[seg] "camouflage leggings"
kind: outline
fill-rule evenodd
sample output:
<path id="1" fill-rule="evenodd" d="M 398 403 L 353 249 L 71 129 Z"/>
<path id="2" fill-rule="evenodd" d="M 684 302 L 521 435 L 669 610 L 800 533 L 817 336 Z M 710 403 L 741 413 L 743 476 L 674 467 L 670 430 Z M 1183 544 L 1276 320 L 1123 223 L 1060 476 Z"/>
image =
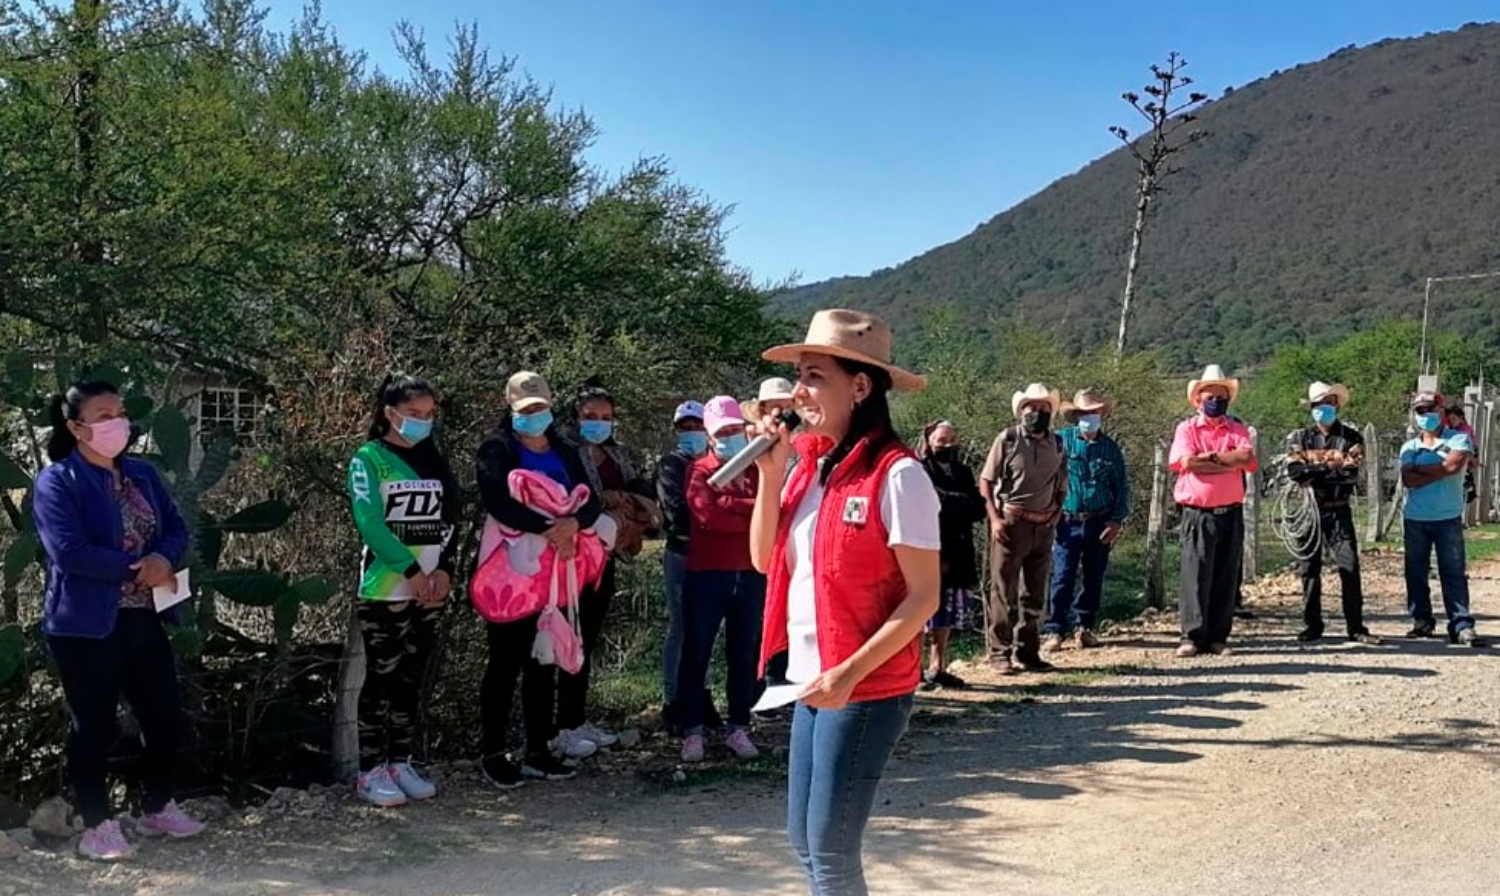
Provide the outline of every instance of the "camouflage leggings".
<path id="1" fill-rule="evenodd" d="M 357 613 L 366 655 L 366 674 L 358 704 L 361 763 L 366 770 L 380 763 L 407 760 L 413 753 L 416 718 L 418 714 L 421 687 L 436 637 L 440 609 L 423 608 L 410 601 L 382 602 L 363 600 L 358 604 Z"/>

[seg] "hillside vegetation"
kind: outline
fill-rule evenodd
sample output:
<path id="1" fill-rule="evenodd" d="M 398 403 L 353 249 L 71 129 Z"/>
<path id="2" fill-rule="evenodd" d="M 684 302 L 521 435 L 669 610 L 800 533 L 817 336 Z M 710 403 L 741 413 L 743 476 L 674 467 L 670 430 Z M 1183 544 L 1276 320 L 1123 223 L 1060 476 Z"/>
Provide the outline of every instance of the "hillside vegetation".
<path id="1" fill-rule="evenodd" d="M 1423 282 L 1430 275 L 1500 270 L 1500 25 L 1470 25 L 1456 31 L 1341 50 L 1328 58 L 1233 89 L 1204 109 L 1200 123 L 1212 136 L 1180 157 L 1187 170 L 1169 182 L 1148 236 L 1132 346 L 1161 348 L 1170 365 L 1184 369 L 1210 360 L 1242 365 L 1266 358 L 1277 346 L 1333 338 L 1388 318 L 1420 318 Z M 1072 351 L 1108 344 L 1114 333 L 1133 198 L 1133 162 L 1121 148 L 988 221 L 966 237 L 868 277 L 843 278 L 801 288 L 781 298 L 789 312 L 836 303 L 864 307 L 910 322 L 927 305 L 953 303 L 975 325 L 1024 320 L 1052 331 Z M 1435 324 L 1496 342 L 1500 281 L 1441 287 L 1434 305 Z"/>

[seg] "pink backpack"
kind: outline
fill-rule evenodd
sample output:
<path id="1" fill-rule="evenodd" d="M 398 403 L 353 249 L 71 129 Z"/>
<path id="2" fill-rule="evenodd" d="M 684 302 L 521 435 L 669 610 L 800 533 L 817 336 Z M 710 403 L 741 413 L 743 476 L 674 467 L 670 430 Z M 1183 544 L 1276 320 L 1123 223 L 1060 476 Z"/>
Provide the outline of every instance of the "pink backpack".
<path id="1" fill-rule="evenodd" d="M 552 605 L 566 606 L 576 599 L 577 589 L 570 595 L 558 594 L 557 552 L 543 536 L 504 527 L 492 518 L 486 518 L 480 548 L 480 562 L 469 584 L 470 601 L 487 622 L 503 623 L 531 617 Z M 507 481 L 513 497 L 550 520 L 573 515 L 588 500 L 589 490 L 581 484 L 570 492 L 546 475 L 524 470 L 512 471 Z M 609 517 L 602 516 L 594 528 L 580 531 L 576 538 L 576 552 L 573 561 L 561 565 L 572 567 L 570 575 L 579 583 L 595 586 L 603 576 L 611 532 Z"/>

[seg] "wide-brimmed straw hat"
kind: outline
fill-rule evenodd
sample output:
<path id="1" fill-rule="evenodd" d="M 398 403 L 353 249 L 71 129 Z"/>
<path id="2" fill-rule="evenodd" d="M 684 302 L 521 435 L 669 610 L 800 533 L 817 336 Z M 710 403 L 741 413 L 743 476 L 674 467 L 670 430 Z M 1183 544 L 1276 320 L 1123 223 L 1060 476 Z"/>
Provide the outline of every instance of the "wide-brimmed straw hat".
<path id="1" fill-rule="evenodd" d="M 1338 407 L 1342 408 L 1348 405 L 1350 398 L 1350 390 L 1343 384 L 1328 384 L 1317 380 L 1309 386 L 1305 404 L 1310 407 L 1321 403 L 1331 397 L 1336 399 Z"/>
<path id="2" fill-rule="evenodd" d="M 1228 391 L 1231 401 L 1237 397 L 1240 386 L 1238 379 L 1225 376 L 1221 366 L 1217 364 L 1211 364 L 1206 366 L 1201 377 L 1193 380 L 1188 384 L 1187 395 L 1189 404 L 1194 404 L 1199 392 L 1210 386 L 1222 386 Z"/>
<path id="3" fill-rule="evenodd" d="M 1027 386 L 1025 390 L 1014 393 L 1012 399 L 1013 414 L 1017 417 L 1021 417 L 1021 409 L 1024 404 L 1035 401 L 1048 401 L 1052 414 L 1057 415 L 1061 405 L 1061 398 L 1058 390 L 1049 388 L 1041 383 L 1032 383 Z"/>
<path id="4" fill-rule="evenodd" d="M 893 335 L 890 326 L 879 318 L 864 312 L 844 309 L 831 309 L 816 312 L 810 323 L 805 340 L 801 343 L 777 346 L 765 351 L 762 356 L 766 361 L 795 364 L 803 354 L 821 354 L 864 363 L 884 370 L 891 375 L 895 391 L 920 391 L 928 385 L 925 377 L 892 364 Z"/>
<path id="5" fill-rule="evenodd" d="M 1075 393 L 1071 401 L 1064 401 L 1061 407 L 1062 413 L 1074 413 L 1079 415 L 1100 414 L 1106 415 L 1112 412 L 1116 403 L 1116 399 L 1108 398 L 1090 389 L 1082 389 Z"/>

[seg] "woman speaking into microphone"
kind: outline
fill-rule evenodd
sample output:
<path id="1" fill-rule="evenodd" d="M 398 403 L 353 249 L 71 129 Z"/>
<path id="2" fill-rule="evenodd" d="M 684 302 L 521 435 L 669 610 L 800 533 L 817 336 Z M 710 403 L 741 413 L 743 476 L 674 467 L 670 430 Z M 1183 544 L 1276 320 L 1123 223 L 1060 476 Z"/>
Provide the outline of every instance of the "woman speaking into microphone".
<path id="1" fill-rule="evenodd" d="M 768 578 L 761 666 L 783 649 L 789 652 L 787 679 L 801 685 L 792 727 L 789 778 L 788 834 L 815 896 L 860 896 L 867 893 L 861 858 L 862 839 L 883 771 L 909 718 L 920 677 L 920 636 L 940 605 L 940 500 L 924 468 L 893 432 L 888 401 L 889 392 L 921 390 L 926 379 L 892 365 L 892 331 L 881 319 L 856 311 L 828 310 L 815 314 L 804 343 L 771 348 L 762 357 L 798 367 L 793 399 L 804 428 L 794 447 L 801 459 L 788 474 L 792 437 L 779 417 L 764 417 L 762 433 L 777 437 L 772 449 L 757 459 L 760 475 L 750 532 L 752 561 Z"/>

